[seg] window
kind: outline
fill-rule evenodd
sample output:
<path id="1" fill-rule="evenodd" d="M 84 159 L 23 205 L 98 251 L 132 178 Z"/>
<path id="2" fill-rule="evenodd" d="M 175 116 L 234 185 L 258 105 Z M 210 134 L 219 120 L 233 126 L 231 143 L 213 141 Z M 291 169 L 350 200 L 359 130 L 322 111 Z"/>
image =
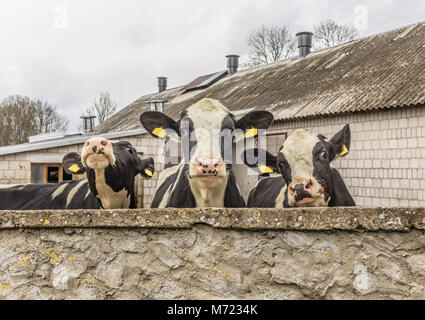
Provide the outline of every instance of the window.
<path id="1" fill-rule="evenodd" d="M 267 151 L 276 156 L 280 148 L 286 139 L 287 137 L 287 132 L 277 132 L 273 133 L 267 133 Z"/>
<path id="2" fill-rule="evenodd" d="M 31 163 L 31 183 L 56 183 L 70 180 L 74 180 L 73 175 L 67 174 L 64 170 L 61 164 L 37 164 Z"/>

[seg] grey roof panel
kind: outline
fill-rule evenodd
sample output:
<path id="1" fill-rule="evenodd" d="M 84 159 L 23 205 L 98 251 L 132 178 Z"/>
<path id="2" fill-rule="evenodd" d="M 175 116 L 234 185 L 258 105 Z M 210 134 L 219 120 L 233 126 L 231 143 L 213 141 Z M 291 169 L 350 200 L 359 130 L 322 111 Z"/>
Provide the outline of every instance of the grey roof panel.
<path id="1" fill-rule="evenodd" d="M 166 96 L 165 113 L 176 120 L 180 112 L 199 100 L 206 97 L 217 99 L 232 111 L 244 109 L 265 109 L 271 111 L 277 120 L 311 117 L 388 108 L 401 108 L 406 106 L 421 105 L 425 104 L 425 21 L 417 24 L 346 43 L 342 45 L 315 52 L 302 59 L 290 59 L 264 66 L 238 72 L 232 76 L 223 78 L 206 88 L 182 94 L 181 88 L 168 90 L 160 94 L 148 95 L 137 100 L 98 127 L 99 132 L 126 130 L 140 128 L 139 115 L 148 109 L 143 103 L 148 97 L 157 99 Z"/>

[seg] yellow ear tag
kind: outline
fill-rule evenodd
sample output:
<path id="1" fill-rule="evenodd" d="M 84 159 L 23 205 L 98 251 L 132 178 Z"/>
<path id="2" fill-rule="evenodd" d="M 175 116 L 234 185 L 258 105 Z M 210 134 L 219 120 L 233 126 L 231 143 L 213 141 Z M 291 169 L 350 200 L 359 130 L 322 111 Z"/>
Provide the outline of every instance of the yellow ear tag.
<path id="1" fill-rule="evenodd" d="M 70 171 L 75 173 L 79 171 L 80 169 L 80 167 L 76 164 L 71 165 L 68 169 Z"/>
<path id="2" fill-rule="evenodd" d="M 153 175 L 151 171 L 147 169 L 145 169 L 145 174 L 150 177 L 152 177 L 152 175 Z"/>
<path id="3" fill-rule="evenodd" d="M 260 167 L 259 165 L 259 170 L 264 174 L 268 173 L 272 173 L 274 171 L 271 168 L 265 165 L 261 165 Z"/>
<path id="4" fill-rule="evenodd" d="M 155 128 L 152 132 L 152 133 L 160 138 L 164 138 L 166 135 L 166 131 L 162 128 L 164 127 L 158 127 L 160 128 Z"/>
<path id="5" fill-rule="evenodd" d="M 338 155 L 340 156 L 341 156 L 341 157 L 345 155 L 349 152 L 348 148 L 344 145 L 343 146 L 342 152 Z"/>
<path id="6" fill-rule="evenodd" d="M 245 138 L 249 138 L 257 135 L 258 133 L 258 132 L 257 128 L 252 127 L 251 129 L 247 130 L 245 134 Z"/>

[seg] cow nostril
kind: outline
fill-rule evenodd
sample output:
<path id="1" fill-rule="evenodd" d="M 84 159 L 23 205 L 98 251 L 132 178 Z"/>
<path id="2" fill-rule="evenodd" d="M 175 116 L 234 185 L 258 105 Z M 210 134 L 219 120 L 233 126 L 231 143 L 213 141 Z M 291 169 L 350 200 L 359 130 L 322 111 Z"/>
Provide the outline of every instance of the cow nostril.
<path id="1" fill-rule="evenodd" d="M 86 143 L 85 143 L 86 148 L 87 147 L 91 144 L 87 141 Z"/>
<path id="2" fill-rule="evenodd" d="M 308 184 L 304 187 L 307 189 L 310 189 L 312 186 L 313 185 L 312 180 L 309 180 Z"/>
<path id="3" fill-rule="evenodd" d="M 105 140 L 102 140 L 101 143 L 103 146 L 107 146 L 108 144 L 109 143 Z"/>

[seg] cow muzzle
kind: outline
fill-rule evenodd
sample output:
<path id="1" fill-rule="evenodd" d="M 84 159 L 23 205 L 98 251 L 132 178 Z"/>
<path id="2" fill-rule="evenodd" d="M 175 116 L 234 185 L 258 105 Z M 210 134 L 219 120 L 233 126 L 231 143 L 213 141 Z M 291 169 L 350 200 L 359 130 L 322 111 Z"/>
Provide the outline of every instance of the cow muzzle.
<path id="1" fill-rule="evenodd" d="M 217 179 L 222 177 L 226 174 L 223 171 L 223 162 L 221 158 L 209 157 L 197 157 L 194 159 L 193 168 L 191 174 L 192 177 L 204 178 L 209 179 Z"/>
<path id="2" fill-rule="evenodd" d="M 82 162 L 84 166 L 93 169 L 104 169 L 110 165 L 114 166 L 116 161 L 114 155 L 111 141 L 101 137 L 95 137 L 86 141 L 83 147 L 82 154 Z"/>
<path id="3" fill-rule="evenodd" d="M 303 206 L 325 206 L 326 204 L 324 200 L 324 189 L 319 183 L 312 179 L 301 179 L 292 182 L 288 187 L 289 205 L 302 207 Z M 323 201 L 320 200 L 323 199 Z"/>

